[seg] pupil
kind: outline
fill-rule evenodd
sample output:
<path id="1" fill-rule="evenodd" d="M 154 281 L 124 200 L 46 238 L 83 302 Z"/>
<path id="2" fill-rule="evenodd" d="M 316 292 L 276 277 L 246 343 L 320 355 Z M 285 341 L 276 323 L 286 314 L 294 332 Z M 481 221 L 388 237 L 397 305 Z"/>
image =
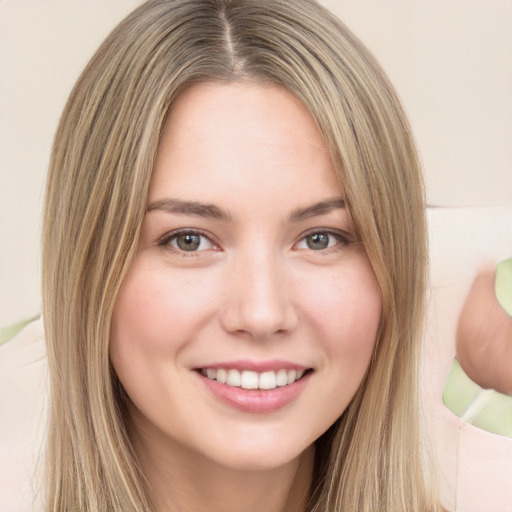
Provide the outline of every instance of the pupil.
<path id="1" fill-rule="evenodd" d="M 200 236 L 193 234 L 186 234 L 178 237 L 177 240 L 178 247 L 182 250 L 187 251 L 192 251 L 197 250 L 200 244 Z"/>
<path id="2" fill-rule="evenodd" d="M 311 235 L 307 238 L 307 242 L 308 248 L 315 250 L 321 250 L 327 248 L 329 243 L 329 236 L 324 233 L 316 233 Z"/>

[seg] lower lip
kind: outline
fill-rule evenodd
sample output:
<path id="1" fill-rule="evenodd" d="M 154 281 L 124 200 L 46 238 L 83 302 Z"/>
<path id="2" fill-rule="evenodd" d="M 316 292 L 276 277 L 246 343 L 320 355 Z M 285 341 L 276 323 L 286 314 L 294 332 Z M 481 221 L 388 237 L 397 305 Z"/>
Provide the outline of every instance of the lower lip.
<path id="1" fill-rule="evenodd" d="M 300 379 L 291 384 L 269 390 L 249 390 L 239 387 L 233 387 L 208 378 L 198 374 L 209 390 L 220 400 L 235 408 L 244 412 L 255 413 L 266 413 L 276 411 L 284 407 L 294 401 L 305 388 L 312 373 L 308 372 Z"/>

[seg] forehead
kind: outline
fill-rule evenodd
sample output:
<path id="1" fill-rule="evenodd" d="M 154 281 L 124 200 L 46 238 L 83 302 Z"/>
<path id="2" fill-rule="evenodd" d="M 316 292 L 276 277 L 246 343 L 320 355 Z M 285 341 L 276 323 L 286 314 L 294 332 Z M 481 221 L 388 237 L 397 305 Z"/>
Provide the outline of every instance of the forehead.
<path id="1" fill-rule="evenodd" d="M 184 195 L 182 199 L 209 200 L 213 203 L 220 193 L 224 201 L 228 192 L 247 200 L 263 190 L 286 197 L 295 196 L 307 203 L 317 201 L 320 196 L 332 197 L 341 191 L 328 149 L 312 116 L 300 101 L 284 88 L 278 86 L 240 83 L 208 83 L 195 84 L 183 92 L 172 106 L 162 134 L 150 188 L 149 202 L 162 199 L 162 195 Z"/>

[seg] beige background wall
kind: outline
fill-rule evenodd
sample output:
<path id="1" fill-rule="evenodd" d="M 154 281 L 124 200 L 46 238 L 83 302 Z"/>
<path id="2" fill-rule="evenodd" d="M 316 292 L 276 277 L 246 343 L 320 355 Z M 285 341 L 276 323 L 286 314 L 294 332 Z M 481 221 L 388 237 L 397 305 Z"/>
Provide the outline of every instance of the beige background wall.
<path id="1" fill-rule="evenodd" d="M 338 13 L 375 53 L 395 83 L 409 113 L 419 144 L 426 171 L 429 204 L 439 207 L 458 207 L 512 204 L 512 2 L 508 0 L 326 0 L 325 4 Z M 0 328 L 39 312 L 39 256 L 40 216 L 44 179 L 53 134 L 62 107 L 75 79 L 93 51 L 115 23 L 140 2 L 132 0 L 0 0 Z M 474 247 L 483 234 L 469 228 L 459 243 Z M 512 240 L 507 240 L 496 250 L 492 249 L 487 257 L 495 259 L 512 252 Z M 467 268 L 467 279 L 474 269 Z"/>

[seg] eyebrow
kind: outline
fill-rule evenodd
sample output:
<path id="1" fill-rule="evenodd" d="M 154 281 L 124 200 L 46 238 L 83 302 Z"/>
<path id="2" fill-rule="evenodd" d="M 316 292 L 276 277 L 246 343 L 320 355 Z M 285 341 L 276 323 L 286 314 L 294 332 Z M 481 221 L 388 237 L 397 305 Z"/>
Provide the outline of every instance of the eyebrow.
<path id="1" fill-rule="evenodd" d="M 149 205 L 147 211 L 160 210 L 179 215 L 189 215 L 213 219 L 228 222 L 232 220 L 231 214 L 215 205 L 202 203 L 194 201 L 186 201 L 168 198 L 165 198 L 154 202 Z M 334 198 L 319 202 L 307 207 L 294 210 L 289 217 L 289 222 L 296 223 L 307 219 L 313 217 L 327 214 L 334 210 L 345 208 L 345 201 L 341 198 Z"/>
<path id="2" fill-rule="evenodd" d="M 329 213 L 334 210 L 339 209 L 345 209 L 345 203 L 344 199 L 340 198 L 333 198 L 327 200 L 316 203 L 308 207 L 298 209 L 291 213 L 289 220 L 291 222 L 299 222 L 312 217 L 317 216 L 324 215 Z"/>
<path id="3" fill-rule="evenodd" d="M 157 201 L 149 205 L 147 211 L 157 210 L 161 210 L 180 215 L 189 215 L 214 219 L 228 222 L 232 219 L 231 215 L 226 211 L 214 205 L 201 203 L 194 201 L 185 201 L 165 198 Z"/>

